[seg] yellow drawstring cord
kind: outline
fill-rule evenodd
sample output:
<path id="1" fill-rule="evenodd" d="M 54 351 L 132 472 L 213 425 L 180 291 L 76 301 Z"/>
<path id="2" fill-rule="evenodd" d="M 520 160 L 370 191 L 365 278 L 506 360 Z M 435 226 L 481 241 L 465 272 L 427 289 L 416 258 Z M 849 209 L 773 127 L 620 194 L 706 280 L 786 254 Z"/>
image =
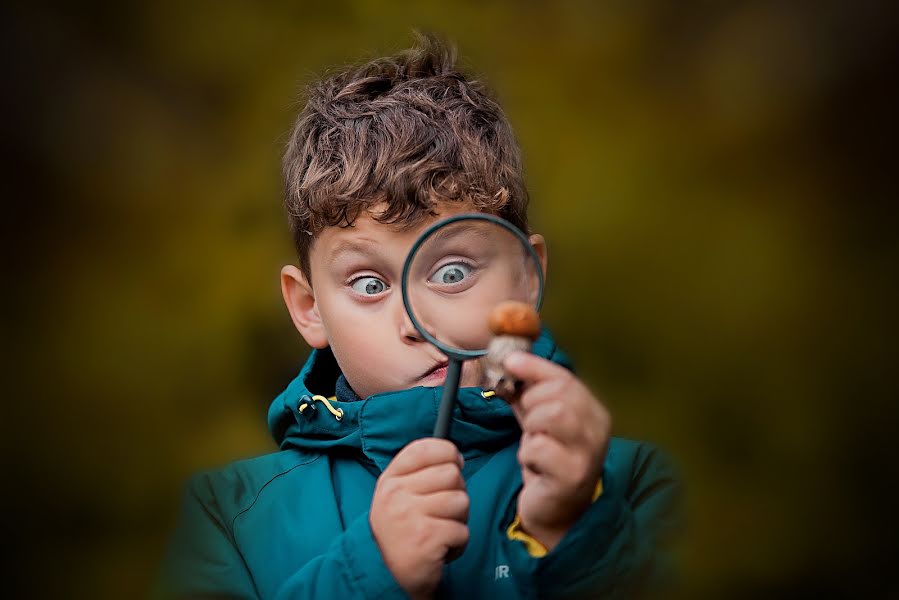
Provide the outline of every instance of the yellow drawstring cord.
<path id="1" fill-rule="evenodd" d="M 304 411 L 311 408 L 313 411 L 314 409 L 313 403 L 316 401 L 322 402 L 337 421 L 341 421 L 343 417 L 344 413 L 343 409 L 334 407 L 326 397 L 319 395 L 313 395 L 308 400 L 304 401 L 299 405 L 298 410 L 300 413 L 305 415 Z"/>
<path id="2" fill-rule="evenodd" d="M 305 416 L 310 416 L 303 412 L 310 408 L 314 410 L 313 403 L 317 401 L 323 403 L 328 411 L 332 414 L 337 421 L 341 421 L 344 415 L 343 409 L 334 407 L 329 399 L 320 395 L 314 395 L 302 400 L 298 407 L 298 411 Z M 482 398 L 489 399 L 495 396 L 495 392 L 491 390 L 486 390 L 481 392 Z M 331 400 L 336 401 L 333 397 Z"/>

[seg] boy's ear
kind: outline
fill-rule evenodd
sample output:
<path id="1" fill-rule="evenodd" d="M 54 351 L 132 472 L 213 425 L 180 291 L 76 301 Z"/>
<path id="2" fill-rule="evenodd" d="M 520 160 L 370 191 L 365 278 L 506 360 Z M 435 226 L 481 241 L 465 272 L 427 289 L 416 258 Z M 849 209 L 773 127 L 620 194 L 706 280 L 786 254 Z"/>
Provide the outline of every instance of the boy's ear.
<path id="1" fill-rule="evenodd" d="M 320 349 L 328 346 L 327 333 L 318 310 L 314 293 L 311 285 L 301 270 L 293 265 L 287 265 L 281 268 L 281 286 L 283 298 L 295 326 L 305 340 L 311 347 Z"/>
<path id="2" fill-rule="evenodd" d="M 539 258 L 544 277 L 545 280 L 547 276 L 547 268 L 548 264 L 546 243 L 544 237 L 540 234 L 533 234 L 529 236 L 529 241 Z"/>

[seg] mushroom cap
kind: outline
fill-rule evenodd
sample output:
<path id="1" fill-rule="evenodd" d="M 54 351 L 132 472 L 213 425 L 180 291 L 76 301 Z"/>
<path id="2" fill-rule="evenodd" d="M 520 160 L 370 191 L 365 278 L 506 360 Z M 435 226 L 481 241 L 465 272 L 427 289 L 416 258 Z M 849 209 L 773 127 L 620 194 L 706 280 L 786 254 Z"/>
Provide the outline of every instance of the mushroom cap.
<path id="1" fill-rule="evenodd" d="M 540 322 L 538 314 L 531 305 L 516 301 L 506 301 L 496 305 L 489 316 L 489 326 L 492 332 L 497 335 L 510 335 L 528 338 L 535 341 L 540 335 Z"/>

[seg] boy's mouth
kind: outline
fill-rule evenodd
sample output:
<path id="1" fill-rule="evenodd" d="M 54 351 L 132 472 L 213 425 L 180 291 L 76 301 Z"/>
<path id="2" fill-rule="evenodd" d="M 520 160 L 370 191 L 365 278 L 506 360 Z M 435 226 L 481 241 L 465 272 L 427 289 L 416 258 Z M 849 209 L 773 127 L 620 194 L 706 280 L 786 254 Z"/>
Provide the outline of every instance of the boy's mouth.
<path id="1" fill-rule="evenodd" d="M 435 365 L 418 378 L 419 381 L 440 380 L 446 377 L 448 362 L 444 361 Z"/>

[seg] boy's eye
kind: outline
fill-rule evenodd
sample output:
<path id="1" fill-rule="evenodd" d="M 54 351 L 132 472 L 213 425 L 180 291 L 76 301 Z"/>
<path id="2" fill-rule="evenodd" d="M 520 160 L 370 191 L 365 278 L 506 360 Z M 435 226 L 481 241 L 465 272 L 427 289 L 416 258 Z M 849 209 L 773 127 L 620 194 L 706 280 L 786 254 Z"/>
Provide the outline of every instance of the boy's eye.
<path id="1" fill-rule="evenodd" d="M 434 273 L 429 279 L 430 282 L 447 285 L 452 285 L 460 282 L 472 272 L 472 266 L 459 262 L 454 262 L 443 266 Z"/>
<path id="2" fill-rule="evenodd" d="M 352 289 L 358 294 L 372 296 L 379 294 L 387 289 L 386 283 L 376 277 L 370 276 L 365 276 L 354 280 L 351 284 Z"/>

